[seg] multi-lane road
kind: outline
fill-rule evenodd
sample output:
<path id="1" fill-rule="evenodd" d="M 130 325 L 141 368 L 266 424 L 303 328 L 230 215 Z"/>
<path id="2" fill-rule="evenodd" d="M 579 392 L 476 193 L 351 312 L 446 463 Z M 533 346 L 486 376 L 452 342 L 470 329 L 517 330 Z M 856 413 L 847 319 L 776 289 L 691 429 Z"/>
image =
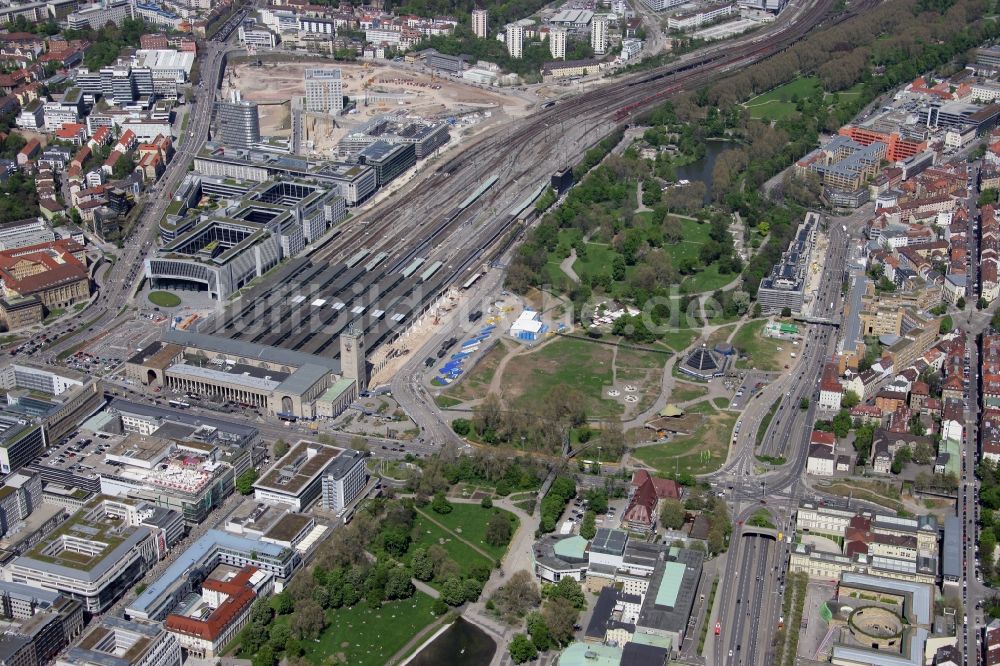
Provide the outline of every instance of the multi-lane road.
<path id="1" fill-rule="evenodd" d="M 734 595 L 721 595 L 719 616 L 723 631 L 714 644 L 714 664 L 750 666 L 771 663 L 772 641 L 780 611 L 782 584 L 789 548 L 787 540 L 777 541 L 774 535 L 745 534 L 744 524 L 756 511 L 766 510 L 777 529 L 787 531 L 803 487 L 800 481 L 807 463 L 809 434 L 816 415 L 815 395 L 824 362 L 832 356 L 836 343 L 836 328 L 830 324 L 812 324 L 802 347 L 802 355 L 792 373 L 753 400 L 744 413 L 734 455 L 720 471 L 708 476 L 708 480 L 725 493 L 732 504 L 736 523 L 720 588 L 735 591 Z M 845 263 L 851 236 L 840 224 L 830 224 L 827 232 L 829 240 L 826 255 L 820 263 L 824 268 L 813 311 L 813 318 L 836 320 L 843 310 L 841 294 Z M 756 433 L 764 414 L 771 408 L 774 398 L 782 401 L 770 423 L 764 440 L 781 441 L 785 464 L 760 474 L 755 454 Z M 809 409 L 799 409 L 802 397 L 810 400 Z"/>

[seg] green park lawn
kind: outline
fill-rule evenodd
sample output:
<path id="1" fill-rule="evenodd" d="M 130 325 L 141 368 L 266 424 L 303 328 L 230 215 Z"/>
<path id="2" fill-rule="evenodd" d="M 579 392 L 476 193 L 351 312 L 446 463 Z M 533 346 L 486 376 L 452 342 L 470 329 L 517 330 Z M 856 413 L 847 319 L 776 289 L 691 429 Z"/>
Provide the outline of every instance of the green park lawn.
<path id="1" fill-rule="evenodd" d="M 507 546 L 496 547 L 487 543 L 485 539 L 487 523 L 493 513 L 498 512 L 512 518 L 512 513 L 497 508 L 485 509 L 477 504 L 454 503 L 452 512 L 445 514 L 438 514 L 428 510 L 428 514 L 462 538 L 475 545 L 482 550 L 492 555 L 495 560 L 499 561 L 507 551 Z M 514 516 L 512 535 L 517 526 L 517 520 Z"/>
<path id="2" fill-rule="evenodd" d="M 708 393 L 708 387 L 692 384 L 677 382 L 670 396 L 670 401 L 675 403 L 686 402 L 703 396 Z"/>
<path id="3" fill-rule="evenodd" d="M 412 598 L 384 603 L 380 609 L 372 610 L 364 603 L 360 603 L 351 608 L 331 609 L 327 611 L 328 626 L 317 642 L 303 641 L 305 657 L 318 666 L 326 663 L 329 656 L 343 655 L 345 659 L 339 662 L 359 666 L 382 666 L 398 651 L 421 630 L 434 621 L 435 617 L 431 610 L 433 601 L 429 595 L 417 591 Z"/>
<path id="4" fill-rule="evenodd" d="M 694 294 L 699 293 L 712 292 L 722 288 L 740 277 L 739 274 L 730 273 L 726 274 L 719 273 L 717 262 L 709 265 L 703 270 L 693 275 L 685 277 L 682 283 L 688 293 Z"/>
<path id="5" fill-rule="evenodd" d="M 745 355 L 750 358 L 737 360 L 737 368 L 754 368 L 765 371 L 776 371 L 781 369 L 778 357 L 777 346 L 781 342 L 763 337 L 762 331 L 768 320 L 759 320 L 745 323 L 733 337 L 732 344 L 741 355 Z"/>
<path id="6" fill-rule="evenodd" d="M 172 293 L 164 291 L 153 291 L 148 294 L 148 300 L 158 307 L 175 307 L 181 304 L 181 300 L 179 297 Z"/>
<path id="7" fill-rule="evenodd" d="M 815 77 L 799 77 L 793 81 L 773 89 L 749 100 L 745 105 L 749 110 L 752 118 L 763 120 L 780 120 L 788 118 L 796 111 L 795 105 L 791 100 L 793 96 L 806 97 L 814 94 L 821 89 L 819 80 Z"/>
<path id="8" fill-rule="evenodd" d="M 450 557 L 456 561 L 461 567 L 464 575 L 468 575 L 476 563 L 492 564 L 488 559 L 460 540 L 455 535 L 436 525 L 423 515 L 418 514 L 414 528 L 414 539 L 411 543 L 409 554 L 419 547 L 428 548 L 433 545 L 439 545 L 447 551 Z M 439 514 L 432 514 L 435 519 L 439 519 Z"/>
<path id="9" fill-rule="evenodd" d="M 691 343 L 700 333 L 698 330 L 683 328 L 666 331 L 661 337 L 662 341 L 669 347 L 675 351 L 679 352 L 687 348 Z"/>

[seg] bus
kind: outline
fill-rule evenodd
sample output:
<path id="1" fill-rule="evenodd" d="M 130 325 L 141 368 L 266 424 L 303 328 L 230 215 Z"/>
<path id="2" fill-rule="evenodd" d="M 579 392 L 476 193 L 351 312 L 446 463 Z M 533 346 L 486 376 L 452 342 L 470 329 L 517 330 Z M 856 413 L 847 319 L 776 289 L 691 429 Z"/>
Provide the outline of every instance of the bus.
<path id="1" fill-rule="evenodd" d="M 185 409 L 190 407 L 190 404 L 186 402 L 177 400 L 168 400 L 168 404 L 173 407 L 180 409 Z"/>
<path id="2" fill-rule="evenodd" d="M 285 412 L 278 412 L 277 416 L 280 420 L 292 423 L 296 422 L 298 419 L 298 417 L 291 413 Z"/>

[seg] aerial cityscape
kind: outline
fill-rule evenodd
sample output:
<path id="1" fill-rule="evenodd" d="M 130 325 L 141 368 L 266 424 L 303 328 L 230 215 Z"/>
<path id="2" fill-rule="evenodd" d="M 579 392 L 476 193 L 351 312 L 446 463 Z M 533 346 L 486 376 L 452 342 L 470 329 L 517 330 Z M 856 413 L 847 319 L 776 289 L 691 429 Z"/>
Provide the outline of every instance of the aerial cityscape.
<path id="1" fill-rule="evenodd" d="M 997 0 L 374 0 L 3 0 L 0 4 L 0 438 L 0 666 L 814 666 L 1000 666 L 1000 12 Z"/>

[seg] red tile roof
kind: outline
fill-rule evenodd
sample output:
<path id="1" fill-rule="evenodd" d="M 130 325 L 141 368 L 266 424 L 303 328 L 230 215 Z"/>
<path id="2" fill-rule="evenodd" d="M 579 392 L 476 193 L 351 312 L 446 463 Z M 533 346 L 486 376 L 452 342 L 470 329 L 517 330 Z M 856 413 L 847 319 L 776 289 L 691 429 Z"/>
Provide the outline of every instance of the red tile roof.
<path id="1" fill-rule="evenodd" d="M 658 501 L 659 501 L 651 478 L 647 478 L 647 480 L 639 486 L 623 516 L 623 520 L 627 522 L 652 527 Z"/>
<path id="2" fill-rule="evenodd" d="M 651 476 L 647 470 L 639 470 L 633 473 L 632 484 L 639 487 L 651 480 L 658 499 L 679 499 L 681 496 L 681 488 L 675 481 L 658 477 Z"/>

